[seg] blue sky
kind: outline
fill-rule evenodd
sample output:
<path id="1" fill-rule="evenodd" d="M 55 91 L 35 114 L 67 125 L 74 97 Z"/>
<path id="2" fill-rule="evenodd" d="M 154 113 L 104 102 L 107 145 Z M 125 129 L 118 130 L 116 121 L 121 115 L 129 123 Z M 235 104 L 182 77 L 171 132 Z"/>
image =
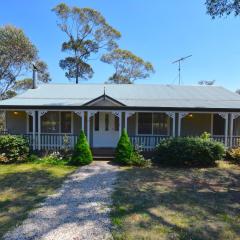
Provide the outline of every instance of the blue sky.
<path id="1" fill-rule="evenodd" d="M 177 84 L 177 66 L 170 63 L 174 60 L 186 55 L 192 54 L 194 56 L 184 63 L 182 72 L 183 84 L 195 85 L 199 80 L 216 80 L 216 85 L 222 85 L 230 89 L 235 90 L 240 87 L 240 18 L 231 17 L 227 18 L 212 20 L 206 13 L 206 9 L 204 4 L 205 0 L 170 0 L 166 1 L 160 0 L 65 0 L 64 2 L 70 5 L 75 5 L 81 7 L 91 7 L 101 12 L 110 24 L 122 33 L 122 38 L 119 42 L 120 47 L 131 51 L 144 59 L 149 61 L 154 65 L 156 73 L 148 79 L 138 81 L 138 83 L 148 83 Z M 48 0 L 35 1 L 33 0 L 9 0 L 1 2 L 0 11 L 0 25 L 11 24 L 23 29 L 26 34 L 37 47 L 41 58 L 48 64 L 53 82 L 60 83 L 68 82 L 58 64 L 60 59 L 64 56 L 61 52 L 61 43 L 67 38 L 58 28 L 56 24 L 56 17 L 51 9 L 62 1 Z M 95 73 L 93 78 L 89 80 L 89 83 L 98 83 L 106 81 L 113 71 L 112 67 L 97 60 L 92 61 Z"/>

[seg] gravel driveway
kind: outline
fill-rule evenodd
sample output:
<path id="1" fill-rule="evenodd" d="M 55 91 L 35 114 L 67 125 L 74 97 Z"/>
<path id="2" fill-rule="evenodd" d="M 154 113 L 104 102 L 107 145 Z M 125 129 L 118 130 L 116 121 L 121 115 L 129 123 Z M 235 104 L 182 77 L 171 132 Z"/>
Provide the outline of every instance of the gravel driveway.
<path id="1" fill-rule="evenodd" d="M 112 165 L 107 162 L 101 162 L 95 162 L 90 165 L 80 168 L 66 180 L 61 188 L 56 194 L 52 195 L 34 211 L 30 213 L 29 218 L 23 222 L 23 224 L 5 235 L 5 240 L 27 240 L 31 239 L 38 240 L 57 240 L 108 239 L 112 239 L 111 232 L 110 234 L 111 222 L 109 216 L 109 206 L 111 203 L 111 192 L 117 175 L 118 167 Z"/>

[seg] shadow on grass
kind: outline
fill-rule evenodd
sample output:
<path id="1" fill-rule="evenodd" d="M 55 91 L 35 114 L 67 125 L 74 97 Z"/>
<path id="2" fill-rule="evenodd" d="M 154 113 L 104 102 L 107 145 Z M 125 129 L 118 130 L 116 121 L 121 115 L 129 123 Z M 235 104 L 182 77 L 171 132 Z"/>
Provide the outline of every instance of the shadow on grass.
<path id="1" fill-rule="evenodd" d="M 240 190 L 240 169 L 226 170 L 216 168 L 204 169 L 172 169 L 162 168 L 140 169 L 134 168 L 119 174 L 119 181 L 113 195 L 113 204 L 112 219 L 116 226 L 115 239 L 192 239 L 196 240 L 209 239 L 237 239 L 240 234 L 240 221 L 239 216 L 240 212 L 239 208 Z"/>
<path id="2" fill-rule="evenodd" d="M 110 205 L 109 195 L 105 193 L 112 190 L 109 186 L 109 181 L 113 183 L 117 174 L 110 169 L 107 169 L 103 166 L 99 171 L 97 167 L 90 170 L 83 168 L 71 175 L 65 184 L 58 193 L 50 196 L 37 211 L 33 211 L 26 222 L 11 232 L 4 236 L 8 239 L 40 239 L 45 237 L 51 239 L 55 239 L 54 237 L 57 231 L 62 231 L 66 226 L 76 228 L 76 232 L 86 224 L 95 225 L 99 224 L 104 226 L 102 228 L 109 227 L 108 220 L 106 216 L 105 208 Z M 28 191 L 23 195 L 26 200 L 33 195 L 41 193 L 42 186 L 41 183 L 38 189 L 30 193 Z M 38 175 L 27 174 L 26 178 L 30 183 L 36 176 L 41 181 Z M 56 181 L 48 175 L 44 177 L 49 179 L 47 181 Z M 56 187 L 56 183 L 51 183 L 48 188 Z M 88 232 L 84 232 L 81 234 L 88 234 Z M 7 178 L 3 180 L 9 182 Z M 95 203 L 95 205 L 89 204 L 90 203 Z M 23 178 L 21 182 L 25 182 Z M 43 175 L 46 174 L 42 172 Z"/>
<path id="3" fill-rule="evenodd" d="M 17 225 L 24 220 L 27 216 L 28 212 L 32 209 L 47 196 L 52 193 L 56 188 L 60 187 L 63 180 L 63 176 L 55 176 L 47 170 L 34 169 L 31 171 L 15 172 L 0 175 L 0 240 L 6 232 L 13 227 Z"/>

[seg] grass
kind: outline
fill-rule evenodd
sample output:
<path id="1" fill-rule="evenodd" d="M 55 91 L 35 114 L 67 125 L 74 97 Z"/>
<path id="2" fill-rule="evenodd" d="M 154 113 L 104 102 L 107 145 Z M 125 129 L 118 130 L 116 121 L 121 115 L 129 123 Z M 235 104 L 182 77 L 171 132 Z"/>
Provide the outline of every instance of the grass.
<path id="1" fill-rule="evenodd" d="M 114 227 L 113 234 L 115 239 L 145 239 L 152 240 L 156 239 L 203 240 L 213 239 L 224 240 L 240 239 L 240 167 L 219 160 L 217 167 L 206 169 L 180 169 L 158 168 L 155 167 L 142 169 L 137 168 L 127 169 L 121 172 L 113 195 L 113 207 L 111 216 Z"/>
<path id="2" fill-rule="evenodd" d="M 53 193 L 54 193 L 55 189 L 60 187 L 65 177 L 77 168 L 68 166 L 43 164 L 39 163 L 23 163 L 25 164 L 20 164 L 0 165 L 0 240 L 4 234 L 12 228 L 21 223 L 27 216 L 29 211 L 35 208 L 39 202 L 41 202 L 44 198 Z"/>

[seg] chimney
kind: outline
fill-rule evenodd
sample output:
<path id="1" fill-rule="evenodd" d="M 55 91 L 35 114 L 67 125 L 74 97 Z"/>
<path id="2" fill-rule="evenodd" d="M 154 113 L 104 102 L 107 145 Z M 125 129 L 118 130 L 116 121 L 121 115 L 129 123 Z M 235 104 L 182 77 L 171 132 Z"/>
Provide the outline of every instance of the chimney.
<path id="1" fill-rule="evenodd" d="M 35 65 L 33 63 L 33 75 L 32 82 L 33 80 L 32 85 L 32 89 L 36 89 L 37 87 L 37 82 L 36 84 L 37 79 L 36 81 L 36 75 L 37 69 Z"/>

